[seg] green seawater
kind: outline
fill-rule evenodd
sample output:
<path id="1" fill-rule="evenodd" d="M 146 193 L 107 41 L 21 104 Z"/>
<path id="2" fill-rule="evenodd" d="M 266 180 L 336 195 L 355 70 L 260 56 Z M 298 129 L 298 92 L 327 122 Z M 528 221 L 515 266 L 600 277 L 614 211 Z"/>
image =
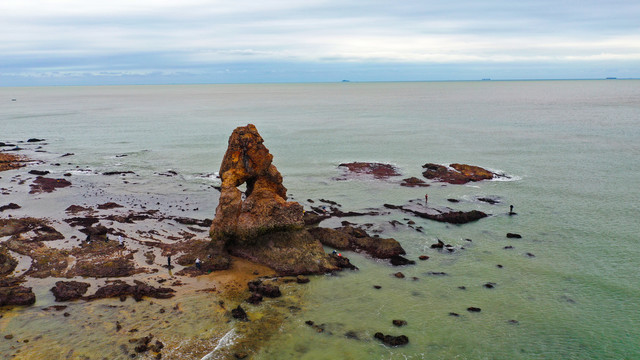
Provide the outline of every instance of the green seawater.
<path id="1" fill-rule="evenodd" d="M 101 184 L 103 178 L 79 171 L 133 170 L 140 178 L 134 183 L 112 183 L 106 191 L 119 195 L 148 193 L 179 201 L 186 195 L 199 206 L 188 216 L 213 218 L 218 194 L 211 187 L 233 128 L 253 122 L 264 138 L 292 198 L 306 206 L 321 198 L 339 202 L 343 211 L 380 210 L 382 215 L 328 220 L 323 226 L 339 226 L 342 220 L 369 225 L 368 231 L 398 240 L 417 264 L 398 268 L 358 253 L 344 252 L 361 270 L 317 277 L 304 287 L 305 306 L 290 317 L 254 358 L 263 359 L 640 359 L 640 273 L 638 223 L 640 191 L 640 81 L 561 81 L 214 85 L 97 87 L 0 88 L 0 141 L 18 141 L 33 137 L 46 138 L 48 153 L 73 153 L 54 172 L 74 171 L 76 181 Z M 420 175 L 426 162 L 446 164 L 459 162 L 489 168 L 510 175 L 510 180 L 446 186 L 436 183 L 427 188 L 405 188 L 398 185 L 401 178 Z M 423 199 L 426 192 L 432 205 L 487 212 L 492 216 L 465 225 L 448 225 L 385 209 L 383 203 L 401 205 L 415 199 Z M 393 163 L 404 175 L 398 179 L 378 180 L 363 177 L 338 180 L 343 174 L 338 165 L 352 160 Z M 376 332 L 409 336 L 409 345 L 391 349 L 372 337 Z M 439 239 L 456 247 L 454 253 L 440 252 L 429 247 Z M 170 169 L 177 172 L 181 188 L 176 188 L 176 179 L 155 175 Z M 324 326 L 322 334 L 305 324 L 308 319 Z M 408 325 L 398 328 L 391 324 L 393 319 L 407 320 Z M 493 205 L 477 200 L 488 196 L 500 201 Z M 410 219 L 424 230 L 420 233 L 406 225 Z M 506 239 L 507 232 L 522 234 L 522 239 Z M 398 270 L 407 275 L 403 280 L 392 276 Z M 466 311 L 471 306 L 481 308 L 480 313 Z M 507 216 L 511 204 L 518 215 Z M 428 261 L 418 261 L 418 255 L 429 255 Z M 496 284 L 491 290 L 482 285 L 490 282 Z"/>

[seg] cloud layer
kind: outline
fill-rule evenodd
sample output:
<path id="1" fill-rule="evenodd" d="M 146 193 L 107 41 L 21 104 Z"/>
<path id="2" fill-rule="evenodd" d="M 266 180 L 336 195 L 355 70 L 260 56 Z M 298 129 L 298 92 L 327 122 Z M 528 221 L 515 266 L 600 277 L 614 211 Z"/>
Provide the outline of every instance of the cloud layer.
<path id="1" fill-rule="evenodd" d="M 455 0 L 451 1 L 415 0 L 399 1 L 271 0 L 266 2 L 201 0 L 165 1 L 5 0 L 0 5 L 0 81 L 42 78 L 122 78 L 127 76 L 169 78 L 199 77 L 208 81 L 246 81 L 238 74 L 250 72 L 261 82 L 260 75 L 291 69 L 282 80 L 314 81 L 308 74 L 315 71 L 345 75 L 356 71 L 367 80 L 389 80 L 382 75 L 386 69 L 421 69 L 413 80 L 429 80 L 433 75 L 427 69 L 458 69 L 448 74 L 440 74 L 441 79 L 455 79 L 475 68 L 521 78 L 533 78 L 545 75 L 530 73 L 534 70 L 548 69 L 549 77 L 565 72 L 570 74 L 580 68 L 586 73 L 596 70 L 622 72 L 624 76 L 640 76 L 640 3 L 626 1 L 558 0 L 486 1 Z M 279 81 L 275 76 L 263 75 L 264 81 Z M 371 73 L 362 73 L 365 68 L 371 69 Z"/>

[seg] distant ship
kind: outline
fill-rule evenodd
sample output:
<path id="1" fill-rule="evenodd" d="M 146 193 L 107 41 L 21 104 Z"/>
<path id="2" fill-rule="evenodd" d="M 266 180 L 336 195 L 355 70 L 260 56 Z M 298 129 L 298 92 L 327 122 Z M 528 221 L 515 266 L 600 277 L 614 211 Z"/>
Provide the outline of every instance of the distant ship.
<path id="1" fill-rule="evenodd" d="M 610 80 L 618 79 L 615 77 L 608 77 L 605 79 Z"/>
<path id="2" fill-rule="evenodd" d="M 345 80 L 347 79 L 343 80 L 341 81 L 343 82 L 350 82 L 350 80 Z"/>
<path id="3" fill-rule="evenodd" d="M 491 81 L 491 78 L 482 78 L 482 81 Z"/>

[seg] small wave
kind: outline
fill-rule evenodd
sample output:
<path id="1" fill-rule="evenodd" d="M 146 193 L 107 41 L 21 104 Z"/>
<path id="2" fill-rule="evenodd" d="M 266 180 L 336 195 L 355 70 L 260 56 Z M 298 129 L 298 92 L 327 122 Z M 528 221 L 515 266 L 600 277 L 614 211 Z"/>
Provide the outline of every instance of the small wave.
<path id="1" fill-rule="evenodd" d="M 235 329 L 232 329 L 224 335 L 218 342 L 216 346 L 213 351 L 204 356 L 201 360 L 210 360 L 214 359 L 214 356 L 216 352 L 220 349 L 233 345 L 234 341 L 235 340 L 237 336 L 236 337 Z"/>
<path id="2" fill-rule="evenodd" d="M 487 180 L 489 181 L 502 182 L 506 182 L 517 181 L 522 180 L 522 177 L 514 175 L 512 175 L 501 173 L 496 173 L 499 174 L 499 177 L 494 177 L 493 179 Z"/>
<path id="3" fill-rule="evenodd" d="M 89 169 L 72 169 L 74 170 L 69 170 L 68 172 L 74 175 L 95 175 L 95 173 L 93 170 Z"/>
<path id="4" fill-rule="evenodd" d="M 497 175 L 495 177 L 487 181 L 505 182 L 514 181 L 518 181 L 522 179 L 522 177 L 506 173 L 507 172 L 497 169 L 489 168 L 485 168 Z"/>

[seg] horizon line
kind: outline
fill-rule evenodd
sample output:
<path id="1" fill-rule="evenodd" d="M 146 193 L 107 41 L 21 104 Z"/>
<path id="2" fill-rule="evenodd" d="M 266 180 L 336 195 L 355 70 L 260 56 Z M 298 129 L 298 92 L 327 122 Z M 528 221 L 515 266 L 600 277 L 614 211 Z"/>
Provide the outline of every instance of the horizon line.
<path id="1" fill-rule="evenodd" d="M 275 85 L 280 84 L 309 84 L 358 83 L 390 83 L 451 82 L 516 82 L 520 81 L 524 82 L 545 81 L 573 81 L 622 80 L 640 80 L 640 78 L 630 77 L 619 78 L 617 77 L 598 77 L 596 78 L 516 78 L 512 79 L 506 78 L 483 78 L 479 79 L 447 80 L 352 80 L 348 79 L 327 81 L 284 81 L 280 82 L 276 81 L 236 82 L 182 82 L 149 84 L 143 83 L 115 84 L 70 84 L 48 85 L 4 85 L 0 84 L 0 88 L 44 87 L 78 87 L 109 86 L 172 86 L 195 85 L 258 85 L 262 84 L 267 85 L 271 84 Z"/>

